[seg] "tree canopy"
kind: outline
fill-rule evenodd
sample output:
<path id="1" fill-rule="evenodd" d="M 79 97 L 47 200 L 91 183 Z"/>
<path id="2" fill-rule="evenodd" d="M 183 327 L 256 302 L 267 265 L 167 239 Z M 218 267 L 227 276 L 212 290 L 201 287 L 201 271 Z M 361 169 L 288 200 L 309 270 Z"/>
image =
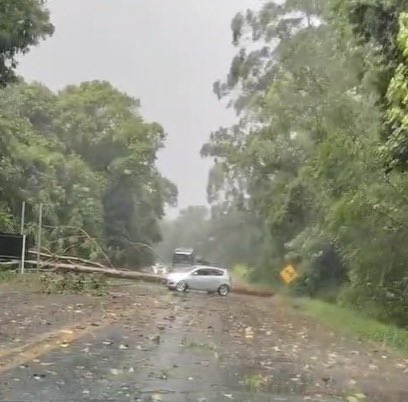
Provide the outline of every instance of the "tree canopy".
<path id="1" fill-rule="evenodd" d="M 27 202 L 28 231 L 33 235 L 40 203 L 44 208 L 45 246 L 57 252 L 69 252 L 90 258 L 100 258 L 102 253 L 116 264 L 138 267 L 150 263 L 153 257 L 146 247 L 162 239 L 158 223 L 163 216 L 166 205 L 175 205 L 177 201 L 177 187 L 159 173 L 156 164 L 157 152 L 164 146 L 165 132 L 159 124 L 146 122 L 140 114 L 139 101 L 113 87 L 108 81 L 94 81 L 68 86 L 56 94 L 40 83 L 29 84 L 15 75 L 18 58 L 48 36 L 53 34 L 54 29 L 44 0 L 0 0 L 0 110 L 0 230 L 17 230 L 22 200 Z"/>
<path id="2" fill-rule="evenodd" d="M 28 52 L 31 47 L 37 45 L 40 40 L 45 38 L 53 33 L 54 29 L 53 25 L 49 22 L 49 13 L 46 8 L 44 0 L 0 0 L 0 86 L 2 86 L 16 79 L 14 70 L 17 65 L 17 57 Z"/>
<path id="3" fill-rule="evenodd" d="M 99 255 L 94 242 L 76 238 L 79 229 L 83 230 L 109 251 L 110 258 L 118 264 L 138 266 L 146 263 L 153 257 L 139 250 L 140 243 L 151 244 L 161 239 L 158 222 L 164 214 L 165 204 L 174 205 L 177 197 L 177 188 L 160 174 L 155 164 L 157 151 L 164 145 L 165 133 L 159 124 L 145 122 L 139 112 L 139 102 L 116 89 L 106 82 L 96 81 L 83 83 L 78 86 L 70 86 L 56 94 L 39 84 L 29 84 L 22 81 L 4 88 L 0 94 L 0 106 L 3 112 L 0 122 L 0 162 L 2 167 L 0 175 L 0 187 L 2 195 L 2 230 L 13 224 L 13 217 L 18 217 L 21 201 L 28 202 L 28 221 L 34 222 L 39 202 L 44 205 L 44 225 L 50 229 L 48 242 L 58 241 L 58 250 L 62 251 L 68 248 L 84 256 L 93 257 Z"/>
<path id="4" fill-rule="evenodd" d="M 302 275 L 295 288 L 299 291 L 357 305 L 379 318 L 403 324 L 408 316 L 408 287 L 406 266 L 407 213 L 405 198 L 408 182 L 406 176 L 406 93 L 407 22 L 405 1 L 336 1 L 288 0 L 282 4 L 267 2 L 258 10 L 238 14 L 232 21 L 233 44 L 238 48 L 226 80 L 214 83 L 214 91 L 219 98 L 227 98 L 239 117 L 237 125 L 214 132 L 202 149 L 202 156 L 213 158 L 214 164 L 208 182 L 209 200 L 215 206 L 224 206 L 231 213 L 237 210 L 262 222 L 270 240 L 263 252 L 269 263 L 265 270 L 265 259 L 256 267 L 263 280 L 278 280 L 278 272 L 288 260 L 294 262 Z"/>

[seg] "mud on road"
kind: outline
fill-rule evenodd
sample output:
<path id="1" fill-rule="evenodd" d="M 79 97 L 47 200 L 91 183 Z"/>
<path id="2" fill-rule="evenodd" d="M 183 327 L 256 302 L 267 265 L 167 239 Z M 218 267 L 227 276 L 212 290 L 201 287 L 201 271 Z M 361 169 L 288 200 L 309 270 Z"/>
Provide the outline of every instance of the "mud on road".
<path id="1" fill-rule="evenodd" d="M 101 298 L 70 296 L 53 296 L 50 300 L 43 296 L 24 294 L 0 293 L 0 300 L 14 300 L 14 310 L 0 314 L 0 400 L 21 401 L 131 400 L 136 401 L 215 401 L 348 401 L 402 402 L 408 400 L 408 361 L 406 357 L 381 349 L 378 345 L 364 344 L 352 339 L 348 339 L 307 318 L 278 298 L 261 298 L 239 295 L 231 295 L 225 298 L 197 293 L 178 294 L 156 285 L 138 284 L 118 288 L 109 296 Z M 30 347 L 39 336 L 44 349 Z M 16 349 L 15 343 L 25 345 L 23 350 Z M 9 319 L 19 313 L 19 319 Z M 52 338 L 61 328 L 65 329 Z M 36 303 L 43 307 L 37 310 Z"/>

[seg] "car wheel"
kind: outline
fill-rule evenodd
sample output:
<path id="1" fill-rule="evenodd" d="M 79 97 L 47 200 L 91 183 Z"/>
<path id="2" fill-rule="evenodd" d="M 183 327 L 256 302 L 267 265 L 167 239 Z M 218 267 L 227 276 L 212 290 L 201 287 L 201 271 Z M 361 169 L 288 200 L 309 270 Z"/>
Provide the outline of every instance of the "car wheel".
<path id="1" fill-rule="evenodd" d="M 227 296 L 230 291 L 230 289 L 228 285 L 221 285 L 218 290 L 218 293 L 222 296 Z"/>
<path id="2" fill-rule="evenodd" d="M 176 286 L 176 290 L 180 292 L 185 292 L 187 290 L 187 286 L 185 282 L 181 281 L 179 282 L 178 282 Z"/>

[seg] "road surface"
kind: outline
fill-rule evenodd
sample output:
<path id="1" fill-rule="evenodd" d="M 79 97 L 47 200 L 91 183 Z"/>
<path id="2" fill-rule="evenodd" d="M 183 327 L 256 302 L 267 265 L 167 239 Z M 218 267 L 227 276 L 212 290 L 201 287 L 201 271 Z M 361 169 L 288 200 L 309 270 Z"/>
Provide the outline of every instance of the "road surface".
<path id="1" fill-rule="evenodd" d="M 74 309 L 82 318 L 52 325 L 48 332 L 41 333 L 33 321 L 28 327 L 21 326 L 20 338 L 14 343 L 10 331 L 3 336 L 0 352 L 0 401 L 62 401 L 95 400 L 163 401 L 173 402 L 196 401 L 251 401 L 255 402 L 272 401 L 339 401 L 402 402 L 408 400 L 408 360 L 391 352 L 381 351 L 377 347 L 342 337 L 319 324 L 310 320 L 278 298 L 262 298 L 238 295 L 223 297 L 196 293 L 179 294 L 155 285 L 142 284 L 119 288 L 99 306 L 87 310 L 81 302 Z"/>

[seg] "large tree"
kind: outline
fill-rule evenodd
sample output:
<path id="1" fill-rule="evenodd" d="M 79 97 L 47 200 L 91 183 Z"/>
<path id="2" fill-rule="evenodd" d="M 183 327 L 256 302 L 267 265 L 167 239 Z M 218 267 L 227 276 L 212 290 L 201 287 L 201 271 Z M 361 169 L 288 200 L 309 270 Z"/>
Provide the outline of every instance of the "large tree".
<path id="1" fill-rule="evenodd" d="M 156 154 L 163 144 L 164 136 L 163 129 L 156 123 L 146 123 L 138 112 L 138 101 L 112 87 L 109 83 L 97 81 L 69 87 L 57 94 L 38 84 L 27 85 L 24 81 L 10 86 L 0 92 L 0 103 L 3 113 L 0 123 L 1 138 L 0 143 L 0 187 L 2 194 L 3 225 L 12 224 L 14 219 L 6 219 L 18 216 L 21 201 L 28 201 L 27 214 L 28 222 L 36 221 L 37 215 L 36 205 L 40 202 L 44 204 L 44 223 L 49 234 L 45 240 L 57 251 L 67 250 L 85 256 L 97 256 L 99 249 L 95 245 L 94 239 L 107 251 L 114 263 L 136 266 L 143 265 L 153 258 L 140 249 L 141 243 L 151 244 L 160 240 L 158 221 L 162 218 L 166 204 L 175 204 L 177 196 L 177 187 L 159 174 L 155 164 Z M 90 237 L 84 236 L 84 230 Z"/>
<path id="2" fill-rule="evenodd" d="M 233 40 L 238 49 L 226 79 L 213 85 L 218 98 L 227 97 L 241 118 L 235 126 L 218 130 L 203 147 L 202 154 L 215 160 L 208 187 L 211 201 L 254 214 L 265 224 L 269 232 L 269 267 L 259 266 L 264 278 L 277 278 L 277 273 L 286 261 L 293 261 L 303 275 L 302 287 L 313 294 L 324 292 L 329 288 L 341 289 L 340 299 L 361 307 L 378 317 L 402 323 L 408 315 L 406 274 L 404 266 L 407 254 L 403 245 L 407 241 L 408 229 L 404 223 L 408 217 L 404 204 L 408 181 L 405 176 L 396 172 L 384 176 L 391 155 L 384 147 L 384 121 L 393 129 L 404 129 L 405 70 L 400 61 L 406 47 L 405 18 L 401 15 L 399 41 L 394 27 L 389 37 L 372 35 L 364 38 L 361 29 L 352 19 L 358 15 L 358 1 L 343 2 L 337 1 L 288 0 L 282 4 L 268 2 L 259 11 L 236 15 L 232 24 Z M 393 25 L 398 19 L 398 2 L 365 2 L 368 8 L 393 7 Z M 362 23 L 386 35 L 385 27 L 370 20 L 368 11 L 361 16 Z M 399 136 L 391 130 L 387 135 L 399 151 L 405 144 L 405 135 Z M 385 87 L 381 90 L 375 85 L 376 81 Z M 391 70 L 388 79 L 383 75 Z"/>
<path id="3" fill-rule="evenodd" d="M 123 264 L 128 263 L 126 255 L 134 248 L 133 244 L 157 242 L 161 239 L 157 221 L 163 217 L 165 203 L 174 203 L 175 187 L 162 177 L 155 166 L 156 154 L 163 145 L 165 135 L 161 126 L 156 123 L 146 123 L 138 112 L 139 102 L 114 88 L 107 82 L 95 81 L 81 84 L 77 87 L 68 87 L 59 94 L 57 105 L 56 132 L 68 151 L 77 154 L 93 169 L 107 179 L 107 187 L 103 198 L 104 212 L 104 233 L 108 247 L 115 251 L 117 261 Z"/>
<path id="4" fill-rule="evenodd" d="M 10 82 L 15 80 L 15 71 L 18 61 L 18 57 L 28 52 L 31 47 L 37 45 L 40 40 L 52 34 L 55 29 L 49 20 L 49 13 L 46 8 L 44 0 L 0 0 L 0 86 L 3 86 Z"/>

